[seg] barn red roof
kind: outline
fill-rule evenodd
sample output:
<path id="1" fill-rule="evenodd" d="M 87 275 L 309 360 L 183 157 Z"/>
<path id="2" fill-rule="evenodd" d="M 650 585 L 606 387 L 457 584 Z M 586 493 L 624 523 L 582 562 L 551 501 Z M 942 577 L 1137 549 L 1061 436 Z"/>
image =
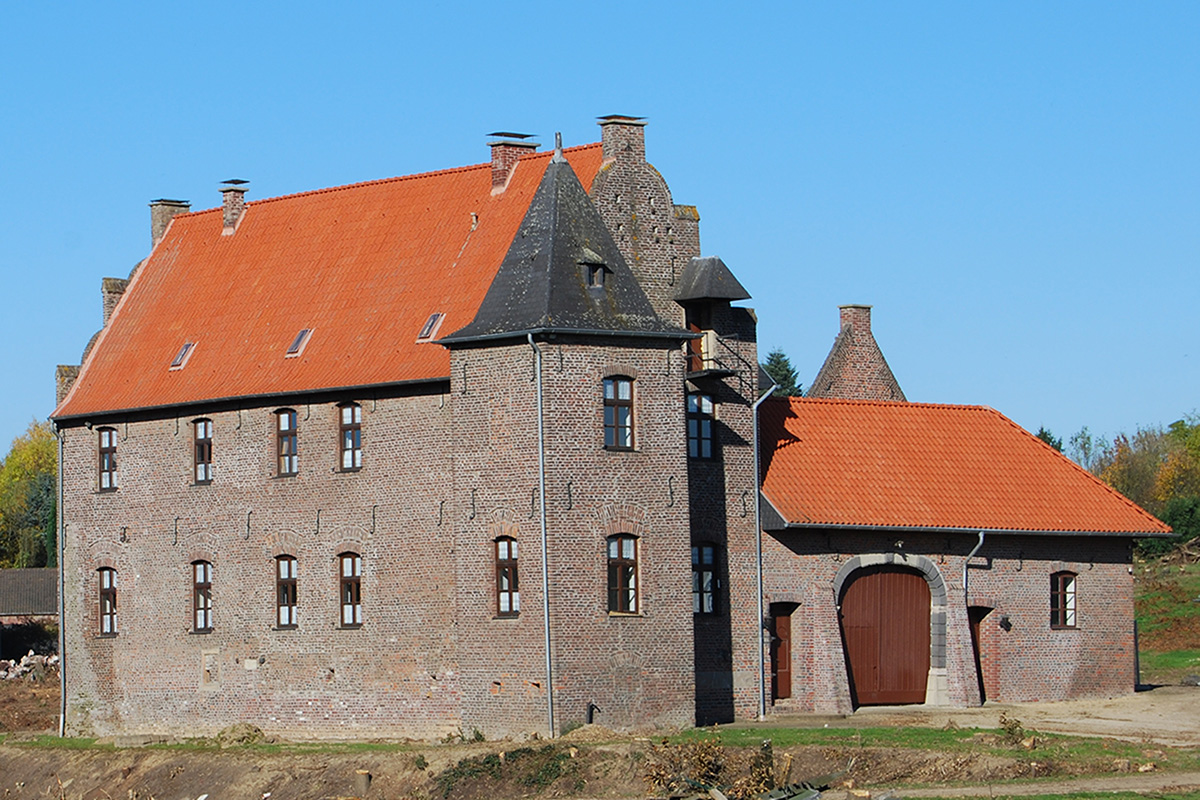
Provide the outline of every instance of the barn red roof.
<path id="1" fill-rule="evenodd" d="M 504 192 L 493 195 L 490 163 L 249 202 L 234 235 L 224 235 L 221 208 L 179 215 L 131 281 L 119 306 L 98 338 L 69 394 L 53 415 L 57 418 L 203 401 L 448 378 L 449 352 L 438 344 L 416 341 L 431 313 L 446 314 L 438 330 L 442 336 L 472 321 L 526 212 L 552 153 L 543 152 L 522 157 Z M 564 150 L 586 190 L 601 167 L 600 143 Z M 299 357 L 284 356 L 302 328 L 312 331 Z M 195 344 L 182 369 L 170 370 L 172 361 L 188 341 Z"/>
<path id="2" fill-rule="evenodd" d="M 1167 526 L 999 413 L 986 407 L 864 401 L 791 398 L 764 402 L 761 411 L 765 496 L 788 524 L 804 526 L 862 526 L 973 529 L 1008 531 L 1121 533 L 1157 534 L 1170 531 Z"/>

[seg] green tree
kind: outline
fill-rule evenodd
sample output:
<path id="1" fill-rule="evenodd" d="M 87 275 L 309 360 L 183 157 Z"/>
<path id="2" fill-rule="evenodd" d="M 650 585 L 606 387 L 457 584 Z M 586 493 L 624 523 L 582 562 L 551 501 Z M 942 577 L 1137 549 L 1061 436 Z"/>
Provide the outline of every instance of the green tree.
<path id="1" fill-rule="evenodd" d="M 54 566 L 56 561 L 56 503 L 57 451 L 56 440 L 48 423 L 34 421 L 25 433 L 14 440 L 8 454 L 0 463 L 0 567 L 18 567 Z"/>
<path id="2" fill-rule="evenodd" d="M 1063 452 L 1063 442 L 1060 437 L 1056 437 L 1047 429 L 1040 425 L 1036 437 L 1044 442 L 1059 452 Z"/>
<path id="3" fill-rule="evenodd" d="M 761 366 L 777 385 L 774 391 L 775 396 L 803 396 L 802 386 L 798 381 L 798 374 L 791 364 L 789 358 L 779 347 L 769 353 L 766 360 Z"/>

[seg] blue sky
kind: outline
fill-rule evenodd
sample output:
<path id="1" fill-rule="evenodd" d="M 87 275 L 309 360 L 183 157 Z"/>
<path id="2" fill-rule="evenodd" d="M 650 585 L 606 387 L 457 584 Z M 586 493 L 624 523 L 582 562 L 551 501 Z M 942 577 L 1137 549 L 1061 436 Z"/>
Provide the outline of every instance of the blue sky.
<path id="1" fill-rule="evenodd" d="M 0 274 L 2 278 L 0 448 L 53 408 L 54 365 L 75 362 L 100 323 L 100 279 L 124 276 L 149 251 L 149 200 L 164 197 L 190 200 L 196 210 L 219 204 L 218 182 L 234 176 L 251 180 L 249 199 L 485 161 L 487 131 L 525 130 L 549 146 L 557 129 L 569 146 L 599 139 L 595 118 L 611 112 L 646 116 L 648 157 L 667 178 L 677 202 L 699 206 L 703 253 L 722 256 L 755 298 L 762 351 L 782 347 L 808 384 L 836 336 L 838 304 L 872 303 L 876 336 L 910 401 L 988 404 L 1033 431 L 1043 424 L 1065 438 L 1085 424 L 1098 434 L 1169 422 L 1200 408 L 1200 4 L 1192 3 L 543 3 L 376 4 L 372 3 L 24 3 L 6 8 L 0 66 Z"/>

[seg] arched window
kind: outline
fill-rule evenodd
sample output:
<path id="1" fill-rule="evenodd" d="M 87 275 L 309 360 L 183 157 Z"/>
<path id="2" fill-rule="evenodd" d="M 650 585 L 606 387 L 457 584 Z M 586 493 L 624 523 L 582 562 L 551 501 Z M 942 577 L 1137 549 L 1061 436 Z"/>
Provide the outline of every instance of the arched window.
<path id="1" fill-rule="evenodd" d="M 1076 628 L 1076 574 L 1064 571 L 1051 574 L 1050 612 L 1051 628 Z"/>
<path id="2" fill-rule="evenodd" d="M 614 376 L 603 379 L 605 447 L 609 449 L 625 450 L 632 449 L 634 444 L 633 393 L 633 379 L 623 376 Z"/>
<path id="3" fill-rule="evenodd" d="M 275 413 L 277 420 L 277 475 L 283 477 L 298 475 L 298 443 L 297 414 L 295 410 L 289 409 L 281 409 Z"/>
<path id="4" fill-rule="evenodd" d="M 193 614 L 194 632 L 209 632 L 213 629 L 212 576 L 212 563 L 205 561 L 194 561 L 192 565 L 193 587 Z"/>
<path id="5" fill-rule="evenodd" d="M 608 591 L 608 612 L 613 613 L 638 613 L 637 576 L 637 539 L 627 533 L 607 537 Z"/>
<path id="6" fill-rule="evenodd" d="M 194 422 L 194 475 L 196 484 L 207 484 L 212 482 L 213 424 L 210 419 L 199 419 Z"/>
<path id="7" fill-rule="evenodd" d="M 112 428 L 98 428 L 98 467 L 99 491 L 104 492 L 115 491 L 118 485 L 117 464 L 116 452 L 117 448 L 117 431 Z"/>
<path id="8" fill-rule="evenodd" d="M 514 617 L 519 614 L 520 606 L 518 575 L 518 542 L 512 537 L 501 537 L 495 540 L 495 559 L 497 615 L 501 617 Z"/>
<path id="9" fill-rule="evenodd" d="M 361 590 L 362 560 L 360 554 L 349 552 L 339 554 L 340 574 L 339 584 L 340 590 L 341 626 L 345 628 L 355 628 L 362 626 L 362 609 Z"/>
<path id="10" fill-rule="evenodd" d="M 347 403 L 339 406 L 339 432 L 340 466 L 343 471 L 350 471 L 360 469 L 362 465 L 362 407 L 356 403 Z"/>
<path id="11" fill-rule="evenodd" d="M 97 570 L 98 584 L 99 635 L 104 636 L 114 636 L 118 633 L 117 622 L 117 573 L 115 569 L 104 567 Z"/>
<path id="12" fill-rule="evenodd" d="M 276 619 L 278 628 L 295 628 L 298 624 L 297 610 L 298 600 L 297 567 L 296 558 L 290 555 L 281 555 L 276 558 L 276 586 L 277 610 Z"/>

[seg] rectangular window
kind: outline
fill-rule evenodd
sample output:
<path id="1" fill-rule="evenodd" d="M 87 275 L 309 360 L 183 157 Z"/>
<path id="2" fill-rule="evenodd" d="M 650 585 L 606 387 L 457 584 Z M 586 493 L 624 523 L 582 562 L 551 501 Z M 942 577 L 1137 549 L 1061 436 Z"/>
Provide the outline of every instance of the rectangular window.
<path id="1" fill-rule="evenodd" d="M 687 396 L 687 426 L 689 455 L 691 458 L 710 459 L 714 454 L 714 406 L 711 396 L 694 393 Z"/>
<path id="2" fill-rule="evenodd" d="M 605 447 L 612 449 L 633 449 L 633 397 L 633 380 L 622 377 L 604 378 L 603 384 L 604 392 L 604 413 Z"/>
<path id="3" fill-rule="evenodd" d="M 347 471 L 360 469 L 362 465 L 362 433 L 361 429 L 362 413 L 361 405 L 351 403 L 340 406 L 340 461 L 342 470 Z"/>
<path id="4" fill-rule="evenodd" d="M 632 536 L 624 534 L 608 537 L 607 541 L 608 559 L 608 609 L 610 613 L 634 613 L 638 612 L 637 591 L 637 540 Z"/>
<path id="5" fill-rule="evenodd" d="M 435 312 L 429 316 L 419 332 L 417 339 L 419 341 L 429 341 L 435 336 L 443 320 L 445 315 L 439 312 Z"/>
<path id="6" fill-rule="evenodd" d="M 298 592 L 296 559 L 292 556 L 284 555 L 277 558 L 276 586 L 277 608 L 277 627 L 282 628 L 294 628 L 298 626 L 297 610 Z"/>
<path id="7" fill-rule="evenodd" d="M 311 329 L 301 329 L 296 336 L 288 348 L 285 354 L 287 358 L 300 356 L 307 344 L 311 333 Z"/>
<path id="8" fill-rule="evenodd" d="M 208 632 L 212 630 L 212 567 L 211 563 L 204 561 L 193 562 L 193 608 L 194 632 Z"/>
<path id="9" fill-rule="evenodd" d="M 200 484 L 212 483 L 212 444 L 213 430 L 211 420 L 201 419 L 194 422 L 194 451 L 195 483 Z"/>
<path id="10" fill-rule="evenodd" d="M 294 410 L 286 409 L 276 412 L 277 420 L 277 440 L 278 476 L 293 476 L 298 474 L 298 444 L 297 415 Z"/>
<path id="11" fill-rule="evenodd" d="M 100 568 L 98 572 L 98 578 L 99 596 L 98 600 L 99 616 L 99 633 L 103 636 L 113 636 L 117 634 L 117 571 L 110 568 Z"/>
<path id="12" fill-rule="evenodd" d="M 504 537 L 496 540 L 496 575 L 497 615 L 503 617 L 518 616 L 520 608 L 518 576 L 518 544 L 515 539 Z"/>
<path id="13" fill-rule="evenodd" d="M 171 370 L 178 370 L 184 367 L 194 347 L 194 342 L 187 342 L 182 346 L 180 350 L 172 361 L 169 368 Z"/>
<path id="14" fill-rule="evenodd" d="M 697 614 L 716 614 L 716 607 L 715 546 L 703 544 L 691 546 L 692 560 L 692 582 L 693 612 Z"/>
<path id="15" fill-rule="evenodd" d="M 117 438 L 117 430 L 110 428 L 101 428 L 98 432 L 99 436 L 98 440 L 99 446 L 98 454 L 99 458 L 99 489 L 103 492 L 117 490 L 117 462 L 116 458 Z"/>
<path id="16" fill-rule="evenodd" d="M 1076 628 L 1076 575 L 1069 572 L 1059 572 L 1051 575 L 1051 628 Z"/>
<path id="17" fill-rule="evenodd" d="M 360 627 L 362 623 L 361 582 L 361 558 L 358 554 L 350 553 L 340 554 L 340 585 L 341 607 L 341 627 Z"/>

